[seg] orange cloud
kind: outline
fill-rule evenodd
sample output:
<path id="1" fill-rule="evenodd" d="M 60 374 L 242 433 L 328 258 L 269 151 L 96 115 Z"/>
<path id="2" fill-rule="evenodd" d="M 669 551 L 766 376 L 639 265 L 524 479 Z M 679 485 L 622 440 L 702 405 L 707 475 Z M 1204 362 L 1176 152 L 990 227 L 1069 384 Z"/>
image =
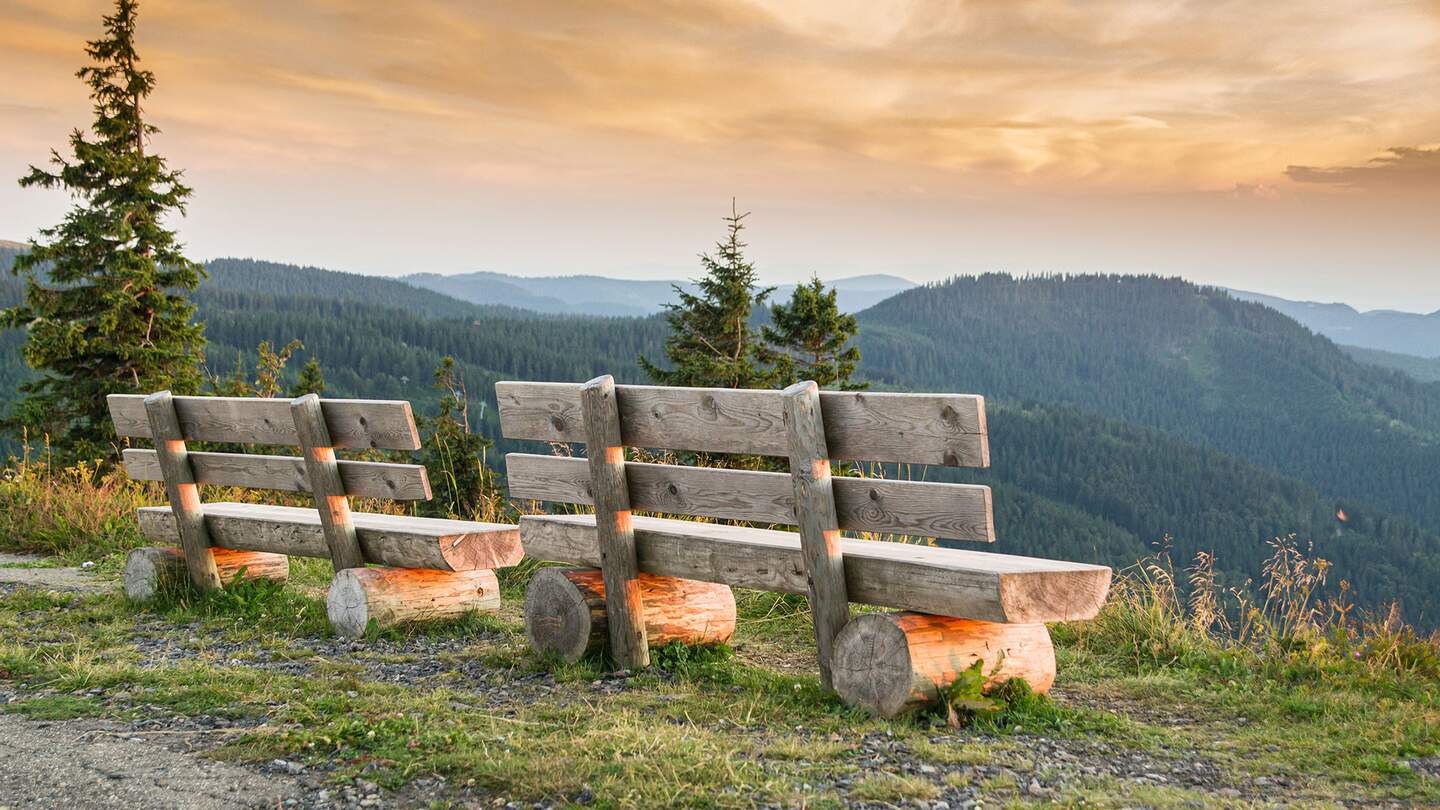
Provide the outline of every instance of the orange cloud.
<path id="1" fill-rule="evenodd" d="M 298 119 L 308 122 L 296 148 L 321 161 L 363 157 L 380 165 L 423 158 L 438 164 L 499 156 L 546 165 L 577 162 L 611 165 L 638 149 L 670 164 L 705 160 L 718 147 L 773 166 L 824 166 L 855 159 L 891 165 L 907 184 L 918 174 L 959 190 L 995 187 L 1160 191 L 1274 181 L 1289 166 L 1341 165 L 1373 151 L 1377 140 L 1424 143 L 1440 129 L 1440 20 L 1428 4 L 1182 2 L 1162 5 L 1114 0 L 1081 6 L 1061 0 L 950 3 L 897 0 L 696 0 L 537 0 L 486 4 L 433 0 L 412 3 L 254 0 L 149 0 L 142 9 L 142 44 L 162 83 L 155 114 L 189 121 L 234 119 L 227 145 L 242 137 L 265 145 L 294 136 Z M 105 2 L 43 4 L 27 1 L 0 18 L 1 67 L 22 61 L 58 69 L 57 49 L 65 42 L 72 62 Z M 77 98 L 66 71 L 40 87 L 0 90 L 0 103 L 36 105 L 43 98 Z M 674 164 L 633 168 L 653 179 L 673 176 Z"/>

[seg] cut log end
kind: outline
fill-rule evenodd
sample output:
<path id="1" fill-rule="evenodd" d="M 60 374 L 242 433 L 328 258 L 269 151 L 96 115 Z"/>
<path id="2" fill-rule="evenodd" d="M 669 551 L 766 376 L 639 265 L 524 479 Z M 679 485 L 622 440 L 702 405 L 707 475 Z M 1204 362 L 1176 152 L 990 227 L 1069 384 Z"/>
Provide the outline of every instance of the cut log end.
<path id="1" fill-rule="evenodd" d="M 187 587 L 190 579 L 183 551 L 178 548 L 149 547 L 132 550 L 127 556 L 122 579 L 126 596 L 133 602 L 142 603 L 150 601 L 166 589 Z M 284 581 L 288 579 L 289 565 L 287 555 L 258 552 L 251 552 L 212 547 L 209 551 L 219 575 L 221 584 L 229 584 L 240 576 Z"/>
<path id="2" fill-rule="evenodd" d="M 1112 573 L 1110 568 L 1097 566 L 1086 570 L 1069 572 L 1064 576 L 1054 576 L 1041 573 L 1005 574 L 1000 576 L 1001 607 L 1006 619 L 1013 623 L 1032 623 L 1042 621 L 1074 621 L 1092 619 L 1103 606 L 1109 591 Z"/>
<path id="3" fill-rule="evenodd" d="M 851 621 L 836 638 L 833 670 L 836 693 L 849 705 L 858 706 L 877 716 L 891 717 L 939 700 L 943 688 L 980 659 L 987 691 L 1013 678 L 1024 678 L 1034 691 L 1044 693 L 1053 685 L 1056 670 L 1053 646 L 1045 624 L 1003 624 L 909 612 L 865 614 Z"/>
<path id="4" fill-rule="evenodd" d="M 341 636 L 353 637 L 362 636 L 373 621 L 379 630 L 410 622 L 460 618 L 469 613 L 495 611 L 501 602 L 497 577 L 493 570 L 451 572 L 428 569 L 375 568 L 353 568 L 340 571 L 334 577 L 327 596 L 327 613 L 332 629 Z"/>
<path id="5" fill-rule="evenodd" d="M 524 610 L 527 635 L 533 650 L 571 663 L 605 646 L 608 632 L 602 574 L 598 568 L 545 568 L 535 573 L 527 589 Z M 726 585 L 641 573 L 639 579 L 648 645 L 658 647 L 677 641 L 692 645 L 724 643 L 733 636 L 737 616 L 732 590 Z"/>

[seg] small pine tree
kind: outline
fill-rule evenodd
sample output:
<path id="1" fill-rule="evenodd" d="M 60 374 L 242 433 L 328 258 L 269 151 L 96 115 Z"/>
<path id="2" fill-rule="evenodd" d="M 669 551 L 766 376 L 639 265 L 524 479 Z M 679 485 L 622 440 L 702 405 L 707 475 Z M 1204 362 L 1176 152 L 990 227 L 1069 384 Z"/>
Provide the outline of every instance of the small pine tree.
<path id="1" fill-rule="evenodd" d="M 296 351 L 304 348 L 304 343 L 296 338 L 276 352 L 269 340 L 262 340 L 257 347 L 257 358 L 254 366 L 255 380 L 249 380 L 243 353 L 237 353 L 236 365 L 229 377 L 212 376 L 209 381 L 211 392 L 218 396 L 275 398 L 284 394 L 283 379 L 288 363 Z M 290 393 L 291 397 L 312 392 L 310 386 L 318 384 L 317 394 L 323 391 L 324 383 L 317 360 L 312 359 L 302 371 L 300 383 L 292 388 L 300 393 Z M 311 363 L 315 365 L 313 378 L 308 378 Z"/>
<path id="2" fill-rule="evenodd" d="M 771 388 L 777 380 L 775 372 L 763 362 L 757 333 L 751 325 L 752 312 L 767 299 L 773 288 L 758 289 L 756 270 L 744 255 L 745 244 L 739 240 L 747 214 L 736 212 L 732 203 L 732 215 L 726 218 L 727 238 L 716 244 L 715 255 L 701 254 L 700 259 L 706 274 L 695 282 L 699 289 L 698 295 L 675 286 L 679 302 L 667 306 L 666 320 L 672 330 L 664 346 L 672 369 L 662 369 L 642 355 L 638 362 L 655 383 L 666 385 L 698 387 Z"/>
<path id="3" fill-rule="evenodd" d="M 166 214 L 183 213 L 191 191 L 161 157 L 147 152 L 147 138 L 159 131 L 144 120 L 142 102 L 154 88 L 154 74 L 140 68 L 134 40 L 137 8 L 134 0 L 117 0 L 115 13 L 104 17 L 105 36 L 89 42 L 86 50 L 93 63 L 76 73 L 90 88 L 94 112 L 93 135 L 77 129 L 69 137 L 72 158 L 51 151 L 53 171 L 32 166 L 19 185 L 67 191 L 78 201 L 59 226 L 40 230 L 41 236 L 11 269 L 27 279 L 25 301 L 0 315 L 5 326 L 29 330 L 24 357 L 41 376 L 21 387 L 27 398 L 17 416 L 44 414 L 44 423 L 27 427 L 45 431 L 69 456 L 94 458 L 105 453 L 115 440 L 104 397 L 117 391 L 148 392 L 167 388 L 183 394 L 197 391 L 201 380 L 199 368 L 204 342 L 202 327 L 193 322 L 194 308 L 182 294 L 199 285 L 204 269 L 184 256 L 174 233 L 161 224 Z"/>
<path id="4" fill-rule="evenodd" d="M 480 520 L 492 518 L 498 513 L 500 500 L 492 473 L 485 464 L 485 456 L 492 444 L 487 438 L 471 431 L 468 392 L 463 380 L 456 371 L 454 357 L 445 356 L 435 371 L 435 386 L 441 393 L 436 416 L 420 421 L 425 434 L 422 440 L 421 458 L 435 491 L 433 500 L 419 504 L 422 512 Z"/>
<path id="5" fill-rule="evenodd" d="M 827 289 L 818 278 L 813 277 L 809 283 L 797 286 L 788 304 L 775 304 L 770 309 L 772 322 L 761 330 L 767 345 L 761 354 L 775 369 L 781 386 L 804 380 L 813 380 L 822 388 L 835 386 L 843 390 L 862 390 L 869 384 L 854 381 L 853 377 L 861 358 L 859 348 L 849 344 L 858 330 L 857 318 L 838 309 L 836 289 Z"/>
<path id="6" fill-rule="evenodd" d="M 295 339 L 276 352 L 268 340 L 261 341 L 257 348 L 256 378 L 253 390 L 253 396 L 272 398 L 280 396 L 283 390 L 282 379 L 284 371 L 295 351 L 304 349 L 303 341 Z"/>
<path id="7" fill-rule="evenodd" d="M 324 393 L 326 387 L 322 368 L 317 358 L 311 357 L 302 368 L 297 383 L 290 388 L 290 397 L 297 397 L 312 393 L 319 395 Z"/>

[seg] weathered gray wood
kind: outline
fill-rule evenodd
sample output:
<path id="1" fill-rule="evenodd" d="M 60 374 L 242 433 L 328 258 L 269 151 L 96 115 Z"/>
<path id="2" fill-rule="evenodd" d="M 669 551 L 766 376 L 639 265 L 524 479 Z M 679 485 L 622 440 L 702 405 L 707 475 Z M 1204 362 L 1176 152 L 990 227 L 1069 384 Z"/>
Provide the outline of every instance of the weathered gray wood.
<path id="1" fill-rule="evenodd" d="M 831 481 L 841 530 L 993 542 L 995 537 L 989 486 L 835 476 Z M 703 516 L 762 523 L 795 525 L 793 486 L 787 474 L 627 461 L 626 470 L 632 510 Z M 511 497 L 589 505 L 593 503 L 586 458 L 511 453 L 506 456 L 506 476 Z"/>
<path id="2" fill-rule="evenodd" d="M 649 665 L 649 652 L 631 519 L 621 422 L 616 400 L 614 378 L 606 374 L 587 383 L 581 388 L 581 404 L 600 553 L 600 566 L 603 573 L 611 657 L 623 668 L 641 668 Z"/>
<path id="3" fill-rule="evenodd" d="M 855 602 L 995 622 L 1052 622 L 1091 619 L 1104 602 L 1111 576 L 1109 567 L 902 543 L 844 539 L 842 543 L 848 597 Z M 694 521 L 635 517 L 632 521 L 640 570 L 646 573 L 724 583 L 739 587 L 802 594 L 808 590 L 797 534 L 790 532 L 699 523 Z M 541 559 L 594 567 L 600 562 L 593 517 L 586 515 L 522 516 L 521 533 L 526 554 Z"/>
<path id="4" fill-rule="evenodd" d="M 827 449 L 818 386 L 814 381 L 803 381 L 785 389 L 784 418 L 789 447 L 789 458 L 794 494 L 794 505 L 798 526 L 823 688 L 833 689 L 832 660 L 834 639 L 849 620 L 849 600 L 846 594 L 844 565 L 841 553 L 841 538 L 831 484 L 830 460 Z"/>
<path id="5" fill-rule="evenodd" d="M 150 434 L 153 438 L 165 482 L 166 491 L 176 522 L 178 535 L 192 583 L 202 591 L 217 589 L 222 585 L 217 568 L 209 550 L 212 543 L 205 525 L 200 496 L 187 457 L 187 450 L 172 396 L 169 391 L 161 391 L 144 398 L 143 405 Z"/>
<path id="6" fill-rule="evenodd" d="M 350 513 L 349 504 L 319 397 L 313 393 L 293 399 L 290 407 L 300 445 L 303 451 L 310 486 L 321 520 L 335 572 L 365 566 Z"/>
<path id="7" fill-rule="evenodd" d="M 826 440 L 832 459 L 982 467 L 990 464 L 983 396 L 964 395 L 822 391 L 820 396 L 826 420 Z M 677 388 L 656 386 L 617 386 L 617 397 L 625 445 L 669 449 L 785 456 L 789 453 L 783 423 L 783 393 L 771 390 Z M 580 405 L 580 384 L 560 383 L 499 382 L 496 391 L 503 433 L 507 438 L 559 442 L 584 442 L 583 416 Z"/>
<path id="8" fill-rule="evenodd" d="M 303 457 L 203 452 L 190 452 L 188 456 L 195 481 L 199 484 L 291 491 L 310 492 L 308 476 Z M 432 496 L 426 470 L 422 465 L 415 465 L 339 460 L 338 464 L 345 491 L 349 496 L 403 500 L 427 500 Z M 162 481 L 158 458 L 154 450 L 130 448 L 123 451 L 125 467 L 132 480 Z"/>
<path id="9" fill-rule="evenodd" d="M 274 445 L 299 445 L 299 440 L 289 410 L 289 401 L 283 399 L 181 396 L 174 399 L 183 440 Z M 326 399 L 322 404 L 334 447 L 415 450 L 421 446 L 409 402 L 395 401 Z M 106 400 L 119 437 L 151 438 L 142 395 L 112 394 Z"/>
<path id="10" fill-rule="evenodd" d="M 367 513 L 351 513 L 362 553 L 368 563 L 399 567 L 459 571 L 501 568 L 518 564 L 523 555 L 517 526 Z M 214 544 L 225 548 L 279 553 L 306 557 L 329 558 L 329 552 L 317 511 L 311 508 L 229 503 L 204 504 L 205 524 Z M 174 543 L 177 537 L 175 521 L 169 507 L 144 507 L 137 511 L 141 533 L 158 543 Z"/>

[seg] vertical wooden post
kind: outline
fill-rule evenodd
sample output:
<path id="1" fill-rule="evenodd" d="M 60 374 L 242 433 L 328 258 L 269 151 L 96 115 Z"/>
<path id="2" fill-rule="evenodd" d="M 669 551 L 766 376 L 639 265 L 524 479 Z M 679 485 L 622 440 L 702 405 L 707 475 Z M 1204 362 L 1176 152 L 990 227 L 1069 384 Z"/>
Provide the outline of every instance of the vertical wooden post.
<path id="1" fill-rule="evenodd" d="M 649 666 L 649 654 L 631 514 L 620 419 L 613 376 L 605 375 L 589 381 L 582 387 L 581 400 L 591 484 L 601 558 L 611 655 L 620 667 L 639 668 Z"/>
<path id="2" fill-rule="evenodd" d="M 788 438 L 796 520 L 799 529 L 823 686 L 833 690 L 832 659 L 835 638 L 849 620 L 849 606 L 838 524 L 833 496 L 831 474 L 818 386 L 814 381 L 803 381 L 784 390 L 784 418 Z"/>
<path id="3" fill-rule="evenodd" d="M 364 561 L 350 513 L 349 505 L 318 394 L 309 394 L 292 400 L 290 408 L 305 459 L 310 488 L 316 504 L 334 570 L 363 567 Z"/>
<path id="4" fill-rule="evenodd" d="M 177 527 L 190 579 L 197 588 L 203 591 L 221 588 L 221 579 L 209 549 L 212 544 L 207 530 L 199 492 L 188 457 L 188 452 L 171 393 L 167 390 L 149 395 L 144 402 L 168 498 Z"/>

